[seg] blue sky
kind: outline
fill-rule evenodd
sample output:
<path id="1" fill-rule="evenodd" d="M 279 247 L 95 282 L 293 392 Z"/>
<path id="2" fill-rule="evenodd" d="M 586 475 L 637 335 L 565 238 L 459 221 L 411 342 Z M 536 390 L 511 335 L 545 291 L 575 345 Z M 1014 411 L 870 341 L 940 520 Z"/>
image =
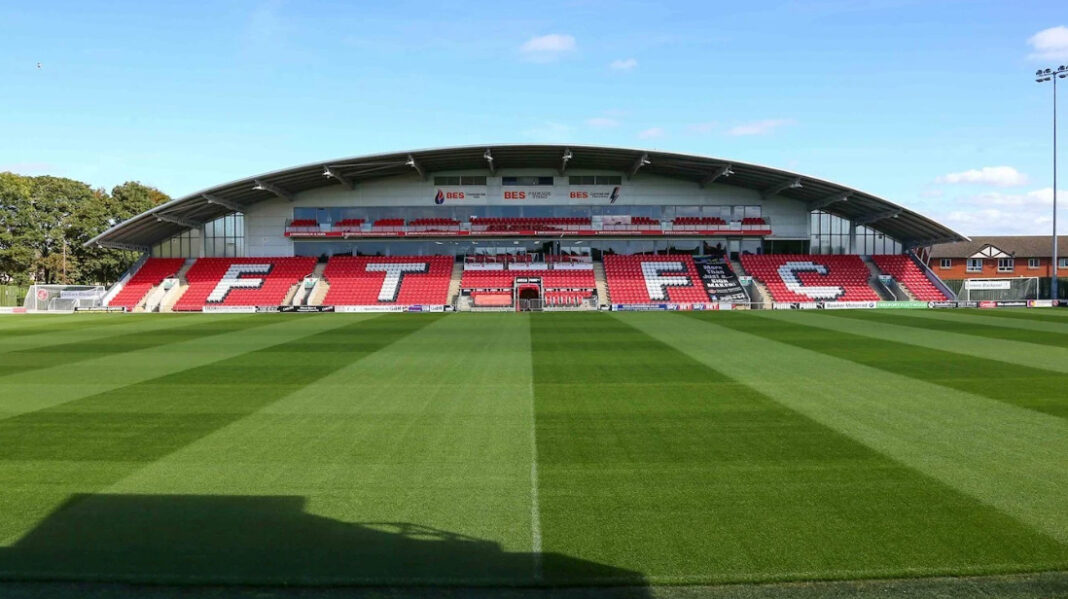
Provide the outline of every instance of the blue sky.
<path id="1" fill-rule="evenodd" d="M 831 1 L 760 3 L 586 1 L 513 3 L 337 2 L 268 0 L 209 3 L 103 2 L 0 2 L 0 171 L 68 176 L 106 187 L 138 179 L 177 197 L 228 180 L 297 164 L 367 153 L 438 146 L 504 142 L 563 142 L 663 149 L 772 165 L 856 186 L 941 219 L 966 234 L 1048 233 L 1051 198 L 1051 88 L 1032 81 L 1035 68 L 1068 64 L 1068 13 L 1061 2 Z M 1061 87 L 1063 114 L 1068 121 L 1067 78 Z"/>

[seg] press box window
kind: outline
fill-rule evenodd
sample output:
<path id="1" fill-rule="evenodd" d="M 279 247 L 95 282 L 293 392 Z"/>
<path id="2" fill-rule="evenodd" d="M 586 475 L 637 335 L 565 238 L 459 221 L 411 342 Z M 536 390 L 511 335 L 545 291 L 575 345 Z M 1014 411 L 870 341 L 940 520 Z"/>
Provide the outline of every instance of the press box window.
<path id="1" fill-rule="evenodd" d="M 512 176 L 508 177 L 502 177 L 502 186 L 521 186 L 525 187 L 540 186 L 552 186 L 554 183 L 554 178 L 551 176 L 539 177 L 541 176 Z"/>
<path id="2" fill-rule="evenodd" d="M 434 179 L 434 185 L 439 186 L 485 186 L 487 183 L 487 177 L 483 176 L 436 176 Z"/>
<path id="3" fill-rule="evenodd" d="M 575 186 L 578 185 L 621 185 L 622 181 L 622 176 L 597 176 L 589 175 L 587 176 L 569 176 L 569 185 Z"/>

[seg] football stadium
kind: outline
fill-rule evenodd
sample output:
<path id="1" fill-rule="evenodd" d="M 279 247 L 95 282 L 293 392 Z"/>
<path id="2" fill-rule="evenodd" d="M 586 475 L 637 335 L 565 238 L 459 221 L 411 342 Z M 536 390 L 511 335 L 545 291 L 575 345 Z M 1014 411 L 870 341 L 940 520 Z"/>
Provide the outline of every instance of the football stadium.
<path id="1" fill-rule="evenodd" d="M 720 158 L 610 147 L 526 144 L 416 150 L 320 162 L 236 180 L 163 203 L 99 233 L 87 246 L 139 252 L 141 257 L 113 286 L 36 285 L 0 327 L 0 576 L 14 592 L 33 582 L 272 587 L 465 588 L 456 595 L 564 589 L 583 597 L 598 590 L 629 597 L 684 596 L 698 586 L 712 596 L 1055 596 L 1068 590 L 1068 312 L 1042 296 L 1037 277 L 979 278 L 954 291 L 929 266 L 932 247 L 969 238 L 913 210 L 860 190 L 801 174 Z"/>

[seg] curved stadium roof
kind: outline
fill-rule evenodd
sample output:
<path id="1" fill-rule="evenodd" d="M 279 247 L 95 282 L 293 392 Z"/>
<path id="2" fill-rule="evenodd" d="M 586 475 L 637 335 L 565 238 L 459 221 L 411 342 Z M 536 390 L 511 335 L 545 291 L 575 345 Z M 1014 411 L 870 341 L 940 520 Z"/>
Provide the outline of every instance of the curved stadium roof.
<path id="1" fill-rule="evenodd" d="M 968 238 L 929 218 L 884 199 L 847 186 L 784 170 L 718 158 L 649 150 L 557 144 L 516 144 L 455 147 L 380 154 L 318 162 L 236 180 L 167 202 L 112 227 L 86 243 L 122 249 L 142 250 L 185 230 L 268 199 L 288 196 L 315 188 L 337 185 L 353 186 L 364 181 L 414 173 L 425 178 L 431 173 L 450 170 L 517 168 L 547 168 L 563 173 L 568 169 L 591 169 L 621 171 L 632 177 L 651 174 L 688 180 L 700 185 L 712 183 L 731 185 L 804 202 L 810 210 L 820 209 L 867 226 L 902 242 L 907 247 L 925 246 L 943 242 L 964 241 Z"/>

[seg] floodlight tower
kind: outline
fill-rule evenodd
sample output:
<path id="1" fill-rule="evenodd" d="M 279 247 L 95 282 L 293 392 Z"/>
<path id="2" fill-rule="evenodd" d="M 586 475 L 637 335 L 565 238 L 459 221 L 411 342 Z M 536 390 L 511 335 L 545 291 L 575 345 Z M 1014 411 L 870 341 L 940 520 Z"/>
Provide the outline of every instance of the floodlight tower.
<path id="1" fill-rule="evenodd" d="M 1057 80 L 1068 77 L 1068 66 L 1062 64 L 1055 70 L 1049 68 L 1036 70 L 1035 80 L 1039 83 L 1052 81 L 1053 93 L 1053 184 L 1052 247 L 1052 272 L 1050 293 L 1053 300 L 1058 301 L 1058 250 L 1057 227 L 1057 101 L 1056 88 Z"/>

